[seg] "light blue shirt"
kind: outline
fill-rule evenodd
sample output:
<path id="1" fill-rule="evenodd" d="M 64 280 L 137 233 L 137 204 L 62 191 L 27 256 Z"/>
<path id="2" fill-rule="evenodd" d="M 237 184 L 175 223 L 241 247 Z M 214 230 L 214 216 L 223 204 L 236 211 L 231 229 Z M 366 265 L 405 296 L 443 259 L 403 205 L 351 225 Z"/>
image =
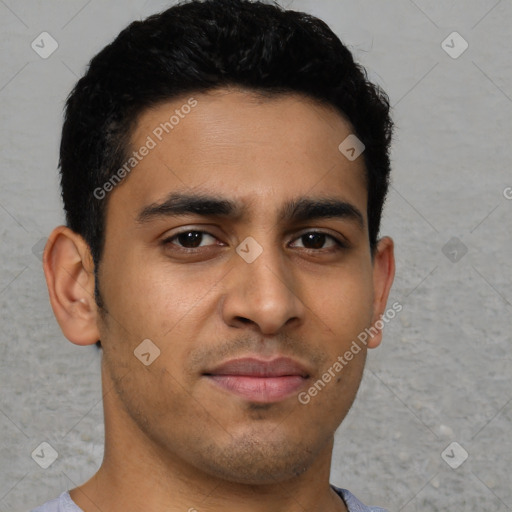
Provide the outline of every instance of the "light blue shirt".
<path id="1" fill-rule="evenodd" d="M 32 512 L 84 512 L 81 508 L 76 505 L 69 495 L 69 491 L 64 491 L 56 498 L 47 502 L 41 506 L 29 511 Z M 360 502 L 354 495 L 347 490 L 336 487 L 331 484 L 331 486 L 344 502 L 349 512 L 388 512 L 384 509 L 379 507 L 369 507 Z"/>

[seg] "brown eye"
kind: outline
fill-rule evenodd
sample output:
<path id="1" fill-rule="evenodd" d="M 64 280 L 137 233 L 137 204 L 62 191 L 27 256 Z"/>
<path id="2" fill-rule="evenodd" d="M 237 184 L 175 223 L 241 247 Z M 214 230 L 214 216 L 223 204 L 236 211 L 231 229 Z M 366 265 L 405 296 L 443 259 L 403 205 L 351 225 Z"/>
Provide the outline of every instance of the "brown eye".
<path id="1" fill-rule="evenodd" d="M 344 244 L 332 236 L 325 233 L 319 232 L 310 232 L 302 235 L 295 240 L 300 240 L 303 248 L 308 249 L 318 250 L 323 249 L 330 249 L 338 247 L 344 247 Z M 326 242 L 329 242 L 329 245 L 325 246 Z"/>
<path id="2" fill-rule="evenodd" d="M 164 244 L 170 244 L 187 249 L 191 249 L 201 247 L 203 242 L 205 238 L 209 237 L 215 240 L 215 237 L 206 232 L 202 231 L 195 231 L 191 230 L 189 231 L 185 231 L 174 236 L 164 240 Z M 214 245 L 212 244 L 205 244 L 208 245 Z"/>

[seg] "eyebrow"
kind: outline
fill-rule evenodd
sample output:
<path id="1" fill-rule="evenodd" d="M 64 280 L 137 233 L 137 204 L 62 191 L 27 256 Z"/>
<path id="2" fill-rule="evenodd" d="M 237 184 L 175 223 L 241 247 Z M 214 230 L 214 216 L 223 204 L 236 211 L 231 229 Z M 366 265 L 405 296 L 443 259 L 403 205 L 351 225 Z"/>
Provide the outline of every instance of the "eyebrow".
<path id="1" fill-rule="evenodd" d="M 234 220 L 241 220 L 247 214 L 247 207 L 231 200 L 203 194 L 187 194 L 175 192 L 166 197 L 161 203 L 153 203 L 143 208 L 136 217 L 137 224 L 145 224 L 155 219 L 169 217 L 176 217 L 194 214 L 207 217 L 219 217 Z M 363 214 L 357 207 L 345 201 L 335 198 L 327 198 L 301 197 L 286 202 L 279 210 L 278 215 L 281 222 L 300 222 L 330 218 L 344 219 L 355 222 L 361 230 L 365 226 Z"/>

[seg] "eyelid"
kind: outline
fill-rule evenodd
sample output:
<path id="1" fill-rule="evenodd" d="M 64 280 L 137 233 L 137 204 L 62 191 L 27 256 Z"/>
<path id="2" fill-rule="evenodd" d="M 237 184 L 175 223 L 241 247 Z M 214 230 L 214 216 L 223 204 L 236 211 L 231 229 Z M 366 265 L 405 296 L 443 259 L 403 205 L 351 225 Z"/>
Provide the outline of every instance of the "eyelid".
<path id="1" fill-rule="evenodd" d="M 203 229 L 187 227 L 181 230 L 163 238 L 161 243 L 164 245 L 171 244 L 174 239 L 183 234 L 191 232 L 195 232 L 210 236 L 218 240 L 219 242 L 219 237 L 210 232 Z M 186 250 L 195 250 L 188 248 L 183 248 L 176 244 L 172 244 L 177 247 Z M 217 244 L 211 244 L 208 246 L 213 246 Z M 221 244 L 225 244 L 222 241 Z M 200 249 L 200 247 L 194 249 Z"/>
<path id="2" fill-rule="evenodd" d="M 306 228 L 297 234 L 294 234 L 294 238 L 291 240 L 292 242 L 298 239 L 307 234 L 311 233 L 315 233 L 324 235 L 330 238 L 341 248 L 350 248 L 350 243 L 344 236 L 339 233 L 336 235 L 330 232 L 320 228 L 316 229 L 310 228 Z M 317 249 L 307 249 L 305 250 L 320 251 Z"/>

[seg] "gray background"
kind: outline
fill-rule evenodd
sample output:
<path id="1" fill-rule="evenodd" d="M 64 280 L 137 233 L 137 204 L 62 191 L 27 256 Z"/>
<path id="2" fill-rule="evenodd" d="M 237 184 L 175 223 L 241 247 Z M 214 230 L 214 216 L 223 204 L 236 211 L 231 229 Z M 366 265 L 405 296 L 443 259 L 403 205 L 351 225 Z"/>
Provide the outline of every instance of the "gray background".
<path id="1" fill-rule="evenodd" d="M 389 93 L 397 126 L 393 154 L 393 182 L 381 232 L 395 237 L 398 273 L 390 298 L 403 304 L 403 311 L 386 326 L 383 345 L 370 353 L 358 400 L 337 433 L 331 482 L 349 489 L 367 503 L 388 507 L 390 511 L 512 511 L 512 362 L 510 344 L 512 301 L 512 203 L 503 193 L 512 186 L 511 159 L 512 72 L 511 49 L 512 4 L 508 1 L 357 0 L 283 0 L 282 5 L 314 13 L 324 19 L 350 47 L 358 60 L 368 68 L 369 75 Z M 169 2 L 134 0 L 90 0 L 42 1 L 0 0 L 0 24 L 3 42 L 0 57 L 0 173 L 0 310 L 1 354 L 0 369 L 0 512 L 25 511 L 89 479 L 100 465 L 103 453 L 103 417 L 99 368 L 100 356 L 94 347 L 76 347 L 63 337 L 51 311 L 38 251 L 52 227 L 63 222 L 56 169 L 64 100 L 89 60 L 127 24 L 164 8 Z M 46 470 L 35 463 L 30 454 L 44 440 L 58 451 L 58 459 Z M 30 46 L 42 31 L 48 31 L 60 46 L 51 56 L 43 60 Z M 456 60 L 447 54 L 440 43 L 455 30 L 470 44 Z M 469 455 L 461 466 L 453 470 L 440 454 L 455 440 Z M 453 51 L 461 47 L 456 40 L 447 39 Z M 453 236 L 460 241 L 442 250 Z M 457 461 L 461 447 L 449 453 Z"/>

